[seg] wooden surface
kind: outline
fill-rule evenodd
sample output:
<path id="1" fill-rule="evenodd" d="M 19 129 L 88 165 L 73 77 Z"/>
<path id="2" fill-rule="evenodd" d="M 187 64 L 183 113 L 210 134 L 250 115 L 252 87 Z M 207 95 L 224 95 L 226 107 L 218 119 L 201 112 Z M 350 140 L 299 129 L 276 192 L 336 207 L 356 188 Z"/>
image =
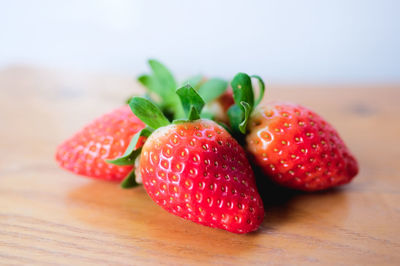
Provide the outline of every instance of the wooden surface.
<path id="1" fill-rule="evenodd" d="M 400 103 L 400 85 L 330 86 L 278 86 L 270 83 L 266 95 L 271 99 L 286 99 L 307 105 L 329 120 L 339 131 L 360 162 L 361 172 L 351 184 L 342 188 L 322 193 L 307 194 L 279 191 L 266 196 L 266 217 L 259 231 L 246 235 L 239 235 L 198 225 L 169 214 L 153 203 L 141 186 L 131 190 L 122 190 L 115 184 L 79 177 L 58 168 L 53 158 L 56 145 L 93 118 L 120 105 L 126 96 L 139 90 L 132 77 L 78 74 L 24 67 L 10 67 L 0 71 L 0 265 L 30 264 L 59 264 L 63 265 L 96 264 L 138 265 L 153 264 L 278 264 L 400 265 Z"/>

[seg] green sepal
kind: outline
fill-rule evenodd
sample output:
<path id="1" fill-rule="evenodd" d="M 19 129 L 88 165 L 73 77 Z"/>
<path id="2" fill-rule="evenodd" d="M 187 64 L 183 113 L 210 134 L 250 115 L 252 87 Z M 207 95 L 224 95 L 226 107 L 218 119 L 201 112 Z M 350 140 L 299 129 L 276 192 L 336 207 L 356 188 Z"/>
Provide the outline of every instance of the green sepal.
<path id="1" fill-rule="evenodd" d="M 159 96 L 160 100 L 159 105 L 165 113 L 172 114 L 175 119 L 184 117 L 184 113 L 178 97 L 175 92 L 177 85 L 176 81 L 169 69 L 160 62 L 151 58 L 148 62 L 153 73 L 150 75 L 142 75 L 138 77 L 138 81 L 150 91 Z"/>
<path id="2" fill-rule="evenodd" d="M 250 114 L 251 114 L 251 109 L 250 105 L 246 102 L 243 101 L 239 103 L 241 104 L 241 105 L 244 109 L 244 116 L 242 121 L 239 125 L 238 127 L 241 133 L 244 134 L 246 133 L 247 126 Z"/>
<path id="3" fill-rule="evenodd" d="M 264 96 L 265 88 L 265 84 L 261 77 L 260 77 L 257 75 L 252 75 L 251 77 L 256 79 L 258 80 L 259 90 L 259 94 L 257 99 L 255 100 L 254 107 L 258 105 L 262 100 Z"/>
<path id="4" fill-rule="evenodd" d="M 141 152 L 141 148 L 137 149 L 133 149 L 128 155 L 122 155 L 122 156 L 115 159 L 110 160 L 106 159 L 105 161 L 108 163 L 109 163 L 120 166 L 133 165 L 136 158 L 139 156 Z M 127 151 L 129 148 L 128 146 L 128 148 Z"/>
<path id="5" fill-rule="evenodd" d="M 145 87 L 151 92 L 155 93 L 156 94 L 161 98 L 165 98 L 167 93 L 167 90 L 163 90 L 163 88 L 158 80 L 153 76 L 151 76 L 146 74 L 144 75 L 139 76 L 137 80 Z"/>
<path id="6" fill-rule="evenodd" d="M 215 116 L 212 112 L 202 111 L 200 115 L 200 118 L 209 119 L 209 120 L 213 120 Z"/>
<path id="7" fill-rule="evenodd" d="M 136 179 L 135 170 L 133 169 L 125 178 L 122 182 L 121 181 L 120 187 L 124 189 L 127 189 L 135 187 L 139 185 L 136 181 Z"/>
<path id="8" fill-rule="evenodd" d="M 181 86 L 188 84 L 194 88 L 196 90 L 198 90 L 201 85 L 203 84 L 204 80 L 204 76 L 202 75 L 198 75 L 191 77 L 184 82 L 183 82 Z"/>
<path id="9" fill-rule="evenodd" d="M 209 103 L 217 98 L 225 92 L 228 86 L 228 82 L 224 80 L 217 78 L 212 78 L 203 83 L 199 88 L 197 92 L 203 99 L 205 103 Z"/>
<path id="10" fill-rule="evenodd" d="M 159 107 L 150 101 L 144 98 L 140 97 L 133 97 L 130 102 L 129 105 L 133 113 L 143 122 L 150 127 L 154 129 L 165 126 L 171 123 L 168 120 L 159 108 Z"/>
<path id="11" fill-rule="evenodd" d="M 200 115 L 201 111 L 205 104 L 204 101 L 198 93 L 188 84 L 176 90 L 176 92 L 180 98 L 182 105 L 186 115 L 189 120 L 190 121 L 198 119 L 200 119 Z"/>
<path id="12" fill-rule="evenodd" d="M 200 119 L 200 114 L 194 106 L 191 106 L 188 116 L 188 120 L 191 121 L 195 120 Z"/>
<path id="13" fill-rule="evenodd" d="M 174 118 L 184 118 L 184 113 L 179 98 L 176 94 L 177 83 L 174 77 L 169 69 L 159 61 L 152 59 L 151 58 L 148 62 L 154 74 L 154 76 L 160 85 L 160 91 L 159 96 L 161 97 L 162 101 L 161 105 L 167 112 L 172 113 Z"/>
<path id="14" fill-rule="evenodd" d="M 157 103 L 151 98 L 150 94 L 146 92 L 142 97 L 148 100 L 157 105 Z M 134 97 L 136 96 L 132 96 L 128 98 L 125 100 L 125 103 L 129 105 L 130 100 Z"/>
<path id="15" fill-rule="evenodd" d="M 130 100 L 134 97 L 132 96 L 130 97 L 129 98 L 125 100 L 125 104 L 129 104 Z"/>
<path id="16" fill-rule="evenodd" d="M 239 133 L 245 134 L 248 121 L 249 117 L 254 106 L 254 94 L 253 90 L 252 83 L 250 76 L 244 73 L 238 73 L 233 79 L 231 83 L 235 104 L 228 111 L 228 118 L 229 116 L 231 126 L 234 132 Z"/>
<path id="17" fill-rule="evenodd" d="M 242 101 L 247 102 L 250 106 L 252 109 L 254 105 L 254 96 L 251 79 L 247 74 L 243 73 L 239 73 L 232 79 L 231 84 L 233 91 L 234 100 L 237 105 L 239 105 L 242 110 L 245 111 L 241 105 L 240 104 Z"/>
<path id="18" fill-rule="evenodd" d="M 137 144 L 141 136 L 142 137 L 148 137 L 153 131 L 153 130 L 147 127 L 146 127 L 135 134 L 132 138 L 130 142 L 130 143 L 122 156 L 118 158 L 111 160 L 106 160 L 106 162 L 117 165 L 121 166 L 126 165 L 133 165 L 136 158 L 140 153 L 141 152 L 141 148 L 136 149 Z"/>
<path id="19" fill-rule="evenodd" d="M 230 124 L 231 127 L 233 132 L 240 132 L 239 125 L 242 123 L 243 119 L 244 113 L 240 107 L 238 105 L 234 104 L 229 108 L 227 113 L 229 118 Z"/>
<path id="20" fill-rule="evenodd" d="M 162 86 L 165 90 L 160 93 L 165 93 L 164 95 L 170 95 L 174 93 L 177 86 L 175 79 L 172 74 L 169 70 L 168 68 L 158 61 L 151 58 L 148 62 L 154 74 L 154 76 L 157 80 Z M 159 95 L 162 96 L 161 94 Z"/>

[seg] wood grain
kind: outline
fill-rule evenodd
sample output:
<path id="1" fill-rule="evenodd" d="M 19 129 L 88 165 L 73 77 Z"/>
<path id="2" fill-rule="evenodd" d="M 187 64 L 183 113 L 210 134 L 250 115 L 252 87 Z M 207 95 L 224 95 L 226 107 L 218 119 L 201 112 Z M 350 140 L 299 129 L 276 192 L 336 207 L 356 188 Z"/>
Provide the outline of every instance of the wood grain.
<path id="1" fill-rule="evenodd" d="M 56 146 L 91 119 L 120 105 L 126 96 L 141 91 L 131 78 L 106 75 L 88 75 L 23 67 L 10 67 L 0 72 L 0 264 L 5 265 L 55 265 L 83 265 L 206 264 L 237 265 L 264 264 L 291 264 L 400 265 L 400 152 L 399 85 L 317 86 L 268 85 L 267 96 L 271 99 L 284 99 L 305 104 L 321 114 L 334 124 L 359 160 L 361 169 L 359 176 L 348 186 L 327 192 L 310 194 L 295 193 L 277 189 L 268 189 L 266 198 L 266 217 L 259 231 L 246 235 L 239 235 L 198 225 L 170 215 L 154 204 L 141 187 L 130 190 L 122 190 L 115 184 L 78 177 L 58 168 L 53 158 Z"/>

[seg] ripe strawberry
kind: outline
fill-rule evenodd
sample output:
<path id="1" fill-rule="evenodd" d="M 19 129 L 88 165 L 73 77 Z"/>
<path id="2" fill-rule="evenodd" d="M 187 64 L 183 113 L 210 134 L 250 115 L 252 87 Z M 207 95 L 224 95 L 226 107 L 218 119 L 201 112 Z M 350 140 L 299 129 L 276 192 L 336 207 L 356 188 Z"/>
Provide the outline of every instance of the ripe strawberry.
<path id="1" fill-rule="evenodd" d="M 321 117 L 303 106 L 285 103 L 277 103 L 263 104 L 252 110 L 254 105 L 253 94 L 250 79 L 246 74 L 239 73 L 232 82 L 234 93 L 242 95 L 236 98 L 236 102 L 247 102 L 247 111 L 243 111 L 241 132 L 244 133 L 248 130 L 246 138 L 247 150 L 255 159 L 256 164 L 275 182 L 283 186 L 304 191 L 318 191 L 349 183 L 358 172 L 358 165 L 356 160 L 350 152 L 334 128 Z"/>
<path id="2" fill-rule="evenodd" d="M 255 184 L 254 174 L 242 148 L 229 134 L 225 129 L 214 122 L 206 119 L 200 119 L 199 113 L 204 105 L 202 98 L 189 85 L 177 90 L 177 94 L 181 97 L 183 107 L 189 119 L 170 124 L 160 111 L 155 105 L 143 98 L 136 97 L 131 100 L 130 104 L 132 111 L 150 127 L 156 129 L 147 139 L 142 149 L 139 170 L 145 188 L 150 197 L 165 210 L 178 216 L 207 226 L 223 229 L 236 233 L 246 233 L 256 230 L 261 223 L 264 215 L 263 205 Z"/>
<path id="3" fill-rule="evenodd" d="M 321 117 L 303 106 L 285 103 L 276 103 L 261 106 L 254 111 L 250 118 L 249 125 L 249 131 L 246 138 L 247 150 L 251 153 L 262 170 L 276 182 L 290 188 L 308 191 L 321 190 L 349 183 L 358 172 L 357 162 L 344 143 L 335 129 Z"/>
<path id="4" fill-rule="evenodd" d="M 144 124 L 133 115 L 128 106 L 124 106 L 112 113 L 108 114 L 89 125 L 88 128 L 78 133 L 72 138 L 64 143 L 57 149 L 56 158 L 60 165 L 66 169 L 85 176 L 116 181 L 121 181 L 132 170 L 135 156 L 121 160 L 111 160 L 116 166 L 107 163 L 104 159 L 119 157 L 128 146 L 128 144 L 134 134 L 140 132 L 139 136 L 143 136 L 147 133 L 139 131 L 144 128 Z M 148 88 L 148 92 L 158 94 L 162 101 L 159 103 L 162 107 L 164 112 L 172 117 L 182 117 L 183 110 L 178 97 L 175 92 L 176 82 L 169 70 L 159 62 L 155 60 L 148 60 L 153 71 L 153 75 L 143 75 L 137 79 Z M 195 78 L 199 84 L 199 88 L 211 103 L 216 101 L 213 99 L 224 92 L 227 86 L 227 82 L 219 79 L 202 80 L 202 77 L 198 76 Z M 123 184 L 123 187 L 129 187 L 135 185 L 134 179 L 128 179 L 129 183 Z M 129 149 L 136 149 L 135 145 Z M 142 146 L 135 142 L 136 145 Z M 107 131 L 104 127 L 108 127 Z"/>
<path id="5" fill-rule="evenodd" d="M 132 136 L 139 131 L 144 128 L 144 125 L 131 111 L 128 105 L 119 108 L 96 119 L 58 147 L 56 153 L 56 159 L 61 167 L 80 175 L 101 179 L 115 181 L 120 181 L 124 179 L 132 169 L 132 165 L 123 166 L 119 166 L 107 163 L 104 159 L 111 158 L 115 158 L 121 156 L 127 148 Z M 136 147 L 143 145 L 143 137 Z"/>
<path id="6" fill-rule="evenodd" d="M 183 218 L 208 226 L 225 229 L 237 233 L 245 233 L 256 230 L 261 223 L 264 212 L 261 200 L 257 192 L 253 172 L 244 152 L 240 146 L 229 134 L 226 130 L 211 120 L 201 119 L 196 121 L 162 127 L 153 133 L 146 142 L 143 148 L 140 161 L 140 171 L 145 189 L 154 201 L 168 211 Z"/>

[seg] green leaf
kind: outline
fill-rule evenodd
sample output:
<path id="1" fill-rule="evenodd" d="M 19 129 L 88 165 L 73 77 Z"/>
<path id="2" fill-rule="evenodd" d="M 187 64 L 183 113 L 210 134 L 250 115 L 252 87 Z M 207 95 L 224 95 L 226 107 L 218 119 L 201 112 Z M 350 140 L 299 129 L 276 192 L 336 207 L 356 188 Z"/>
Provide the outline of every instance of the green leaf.
<path id="1" fill-rule="evenodd" d="M 149 64 L 154 74 L 153 76 L 155 83 L 159 85 L 158 91 L 153 90 L 161 97 L 162 101 L 162 106 L 169 108 L 173 110 L 174 114 L 180 113 L 181 106 L 180 105 L 179 99 L 175 93 L 177 86 L 175 79 L 169 69 L 160 62 L 153 59 L 149 59 Z"/>
<path id="2" fill-rule="evenodd" d="M 241 107 L 243 111 L 245 111 L 240 103 L 243 101 L 248 103 L 252 109 L 254 105 L 254 95 L 252 86 L 251 79 L 247 74 L 243 73 L 238 73 L 233 79 L 231 83 L 231 84 L 233 91 L 235 103 Z"/>
<path id="3" fill-rule="evenodd" d="M 228 86 L 228 83 L 224 80 L 217 78 L 212 78 L 200 86 L 198 90 L 198 94 L 202 97 L 205 102 L 208 103 L 219 97 L 219 96 L 225 92 Z"/>
<path id="4" fill-rule="evenodd" d="M 151 128 L 156 129 L 170 124 L 169 120 L 167 119 L 159 108 L 159 107 L 150 101 L 144 98 L 140 97 L 133 97 L 130 102 L 129 105 L 133 113 L 142 121 Z"/>
<path id="5" fill-rule="evenodd" d="M 169 69 L 159 61 L 152 59 L 148 61 L 153 73 L 150 75 L 143 75 L 138 77 L 138 81 L 143 85 L 150 91 L 158 95 L 161 101 L 158 104 L 164 113 L 172 114 L 175 119 L 184 117 L 184 113 L 178 97 L 175 92 L 177 85 L 176 81 Z"/>
<path id="6" fill-rule="evenodd" d="M 235 105 L 228 110 L 228 115 L 230 119 L 231 126 L 235 132 L 240 132 L 245 135 L 246 129 L 249 117 L 254 106 L 254 94 L 251 79 L 247 74 L 243 73 L 238 73 L 233 79 L 231 83 L 234 95 Z"/>
<path id="7" fill-rule="evenodd" d="M 200 115 L 201 118 L 210 119 L 208 120 L 213 120 L 215 116 L 214 113 L 205 111 L 202 111 Z"/>
<path id="8" fill-rule="evenodd" d="M 133 165 L 136 158 L 140 155 L 141 151 L 141 148 L 137 149 L 133 149 L 128 155 L 124 155 L 115 159 L 111 160 L 106 160 L 106 162 L 120 166 Z"/>
<path id="9" fill-rule="evenodd" d="M 129 104 L 130 100 L 134 97 L 132 96 L 130 97 L 125 100 L 125 104 Z"/>
<path id="10" fill-rule="evenodd" d="M 152 92 L 158 95 L 162 98 L 166 97 L 167 93 L 167 91 L 163 89 L 159 81 L 156 77 L 148 75 L 142 75 L 138 77 L 138 81 L 151 92 Z"/>
<path id="11" fill-rule="evenodd" d="M 192 77 L 191 77 L 184 82 L 183 81 L 182 86 L 188 84 L 194 88 L 196 90 L 200 89 L 199 88 L 202 84 L 204 79 L 203 75 L 197 75 Z"/>
<path id="12" fill-rule="evenodd" d="M 135 171 L 134 168 L 122 182 L 121 185 L 120 183 L 121 188 L 127 189 L 138 186 L 139 185 L 136 181 Z"/>
<path id="13" fill-rule="evenodd" d="M 190 121 L 195 120 L 200 118 L 200 114 L 202 109 L 204 105 L 204 101 L 196 91 L 188 84 L 176 90 L 177 95 L 180 97 L 183 108 L 187 116 Z"/>
<path id="14" fill-rule="evenodd" d="M 136 158 L 140 153 L 141 152 L 141 148 L 137 149 L 136 148 L 138 142 L 141 136 L 146 137 L 150 136 L 153 131 L 153 130 L 147 127 L 146 127 L 135 134 L 132 138 L 130 142 L 130 143 L 122 156 L 118 158 L 111 160 L 106 160 L 106 162 L 121 166 L 124 165 L 133 165 Z"/>
<path id="15" fill-rule="evenodd" d="M 250 114 L 251 114 L 251 106 L 246 102 L 242 101 L 240 104 L 243 106 L 244 110 L 244 117 L 242 121 L 239 125 L 238 127 L 241 133 L 245 134 L 246 132 L 248 122 Z"/>
<path id="16" fill-rule="evenodd" d="M 153 59 L 148 60 L 150 66 L 154 73 L 155 78 L 161 83 L 164 89 L 168 90 L 170 94 L 175 92 L 175 90 L 177 86 L 175 79 L 172 74 L 169 70 L 168 68 L 158 61 Z"/>
<path id="17" fill-rule="evenodd" d="M 148 100 L 152 102 L 157 105 L 153 99 L 151 98 L 150 94 L 146 92 L 142 97 L 143 97 Z M 124 101 L 126 102 L 124 103 L 129 104 L 130 100 L 134 97 L 136 96 L 131 96 Z"/>
<path id="18" fill-rule="evenodd" d="M 239 125 L 242 123 L 244 115 L 244 111 L 236 104 L 234 105 L 232 105 L 228 110 L 228 115 L 230 123 L 231 129 L 232 127 L 233 132 L 240 132 Z"/>
<path id="19" fill-rule="evenodd" d="M 258 80 L 259 88 L 259 94 L 258 98 L 255 101 L 254 106 L 257 106 L 262 100 L 264 95 L 265 89 L 265 84 L 261 77 L 260 77 L 257 75 L 253 75 L 250 77 L 254 78 Z"/>

